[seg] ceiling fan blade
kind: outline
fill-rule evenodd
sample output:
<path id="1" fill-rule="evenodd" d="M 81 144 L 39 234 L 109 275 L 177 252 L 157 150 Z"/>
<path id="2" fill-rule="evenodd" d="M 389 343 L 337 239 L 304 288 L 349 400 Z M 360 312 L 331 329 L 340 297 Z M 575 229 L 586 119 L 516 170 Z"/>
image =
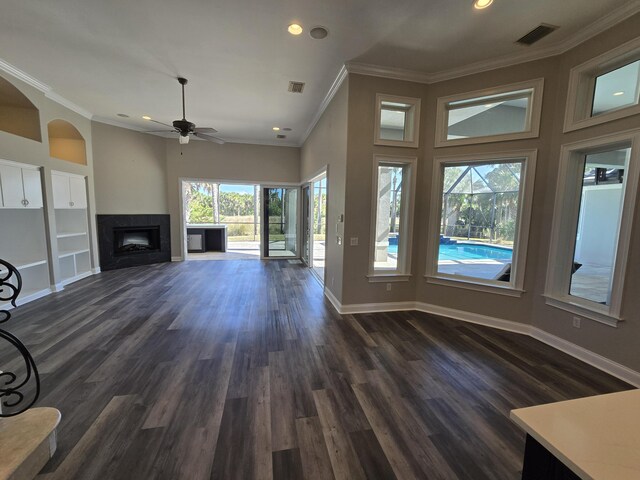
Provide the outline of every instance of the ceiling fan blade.
<path id="1" fill-rule="evenodd" d="M 225 141 L 217 137 L 212 136 L 196 132 L 193 132 L 194 135 L 199 138 L 219 144 L 223 144 L 226 142 Z"/>
<path id="2" fill-rule="evenodd" d="M 178 133 L 175 129 L 173 130 L 162 130 L 148 131 L 144 131 L 144 133 Z"/>
<path id="3" fill-rule="evenodd" d="M 194 131 L 196 133 L 203 134 L 207 134 L 209 135 L 217 133 L 217 130 L 213 128 L 207 127 L 203 127 L 201 128 L 195 128 Z"/>

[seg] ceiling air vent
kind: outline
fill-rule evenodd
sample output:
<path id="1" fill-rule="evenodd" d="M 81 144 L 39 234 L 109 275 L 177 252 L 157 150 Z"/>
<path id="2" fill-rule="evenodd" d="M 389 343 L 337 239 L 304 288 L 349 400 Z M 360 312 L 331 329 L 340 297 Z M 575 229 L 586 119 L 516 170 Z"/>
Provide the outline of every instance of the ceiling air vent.
<path id="1" fill-rule="evenodd" d="M 294 93 L 302 93 L 304 88 L 305 84 L 304 82 L 301 82 L 289 81 L 288 91 Z"/>
<path id="2" fill-rule="evenodd" d="M 276 135 L 276 138 L 279 139 L 285 139 L 286 137 L 286 135 L 280 134 Z"/>
<path id="3" fill-rule="evenodd" d="M 537 42 L 554 31 L 559 27 L 551 25 L 546 24 L 542 24 L 531 31 L 516 41 L 516 43 L 529 46 Z"/>

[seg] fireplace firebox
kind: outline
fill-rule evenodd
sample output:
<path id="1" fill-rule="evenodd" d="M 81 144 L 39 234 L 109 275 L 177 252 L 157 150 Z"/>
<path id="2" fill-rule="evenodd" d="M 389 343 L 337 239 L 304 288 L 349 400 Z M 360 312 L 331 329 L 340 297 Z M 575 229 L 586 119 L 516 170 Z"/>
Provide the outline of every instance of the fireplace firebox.
<path id="1" fill-rule="evenodd" d="M 139 215 L 97 215 L 98 233 L 98 239 L 101 270 L 108 270 L 171 261 L 170 244 L 170 220 L 169 215 L 143 214 Z"/>
<path id="2" fill-rule="evenodd" d="M 160 250 L 160 226 L 146 226 L 144 227 L 118 227 L 114 228 L 114 255 L 122 255 L 153 252 Z"/>

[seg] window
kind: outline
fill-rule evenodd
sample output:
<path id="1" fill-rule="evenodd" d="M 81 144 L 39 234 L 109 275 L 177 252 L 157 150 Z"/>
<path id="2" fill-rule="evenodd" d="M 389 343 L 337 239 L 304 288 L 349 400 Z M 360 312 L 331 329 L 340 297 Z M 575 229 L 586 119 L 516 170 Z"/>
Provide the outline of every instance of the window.
<path id="1" fill-rule="evenodd" d="M 532 189 L 536 151 L 525 151 L 500 154 L 478 155 L 454 158 L 436 158 L 434 176 L 434 196 L 432 202 L 429 257 L 427 268 L 427 279 L 433 283 L 458 284 L 475 284 L 471 288 L 498 292 L 519 295 L 523 284 L 523 273 L 531 205 Z"/>
<path id="2" fill-rule="evenodd" d="M 513 85 L 439 98 L 437 108 L 436 147 L 482 143 L 536 137 L 538 136 L 542 97 L 543 79 Z"/>
<path id="3" fill-rule="evenodd" d="M 633 211 L 638 180 L 637 158 L 640 145 L 640 132 L 615 135 L 573 144 L 563 147 L 559 175 L 546 289 L 547 303 L 583 316 L 615 326 L 620 318 L 622 287 L 627 257 Z"/>
<path id="4" fill-rule="evenodd" d="M 376 97 L 376 126 L 374 144 L 379 145 L 393 146 L 418 147 L 418 140 L 420 109 L 420 99 L 415 98 L 401 97 L 378 94 Z"/>
<path id="5" fill-rule="evenodd" d="M 413 194 L 415 183 L 414 167 L 416 162 L 416 158 L 403 158 L 383 156 L 375 156 L 375 165 L 373 191 L 375 208 L 372 218 L 372 234 L 370 258 L 370 281 L 391 276 L 408 278 L 410 267 L 410 257 L 412 229 L 411 223 L 413 208 Z"/>
<path id="6" fill-rule="evenodd" d="M 572 69 L 570 74 L 567 104 L 564 127 L 565 132 L 603 123 L 613 120 L 640 113 L 640 39 L 636 39 L 580 65 Z"/>

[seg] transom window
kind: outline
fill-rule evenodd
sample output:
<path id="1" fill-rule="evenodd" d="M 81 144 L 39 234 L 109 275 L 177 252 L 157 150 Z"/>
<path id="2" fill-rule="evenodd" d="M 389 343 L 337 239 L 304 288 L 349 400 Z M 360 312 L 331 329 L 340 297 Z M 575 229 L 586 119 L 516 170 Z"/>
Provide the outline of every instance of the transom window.
<path id="1" fill-rule="evenodd" d="M 395 146 L 414 147 L 418 147 L 420 106 L 420 98 L 401 97 L 379 94 L 376 97 L 376 123 L 374 144 L 378 145 Z"/>
<path id="2" fill-rule="evenodd" d="M 640 39 L 636 39 L 573 68 L 570 75 L 564 126 L 564 132 L 580 129 L 636 114 L 640 114 Z"/>
<path id="3" fill-rule="evenodd" d="M 438 122 L 436 132 L 436 146 L 441 146 L 482 143 L 538 136 L 539 120 L 543 81 L 537 80 L 531 82 L 447 97 L 438 99 Z"/>
<path id="4" fill-rule="evenodd" d="M 529 151 L 514 156 L 510 154 L 468 157 L 455 159 L 436 159 L 436 169 L 434 175 L 436 214 L 431 230 L 430 257 L 426 274 L 433 279 L 462 281 L 501 288 L 521 289 L 524 254 L 529 221 L 531 188 L 535 152 Z"/>
<path id="5" fill-rule="evenodd" d="M 594 95 L 592 105 L 592 116 L 601 115 L 605 113 L 638 104 L 639 100 L 640 86 L 640 60 L 638 60 L 598 76 L 595 79 Z"/>

